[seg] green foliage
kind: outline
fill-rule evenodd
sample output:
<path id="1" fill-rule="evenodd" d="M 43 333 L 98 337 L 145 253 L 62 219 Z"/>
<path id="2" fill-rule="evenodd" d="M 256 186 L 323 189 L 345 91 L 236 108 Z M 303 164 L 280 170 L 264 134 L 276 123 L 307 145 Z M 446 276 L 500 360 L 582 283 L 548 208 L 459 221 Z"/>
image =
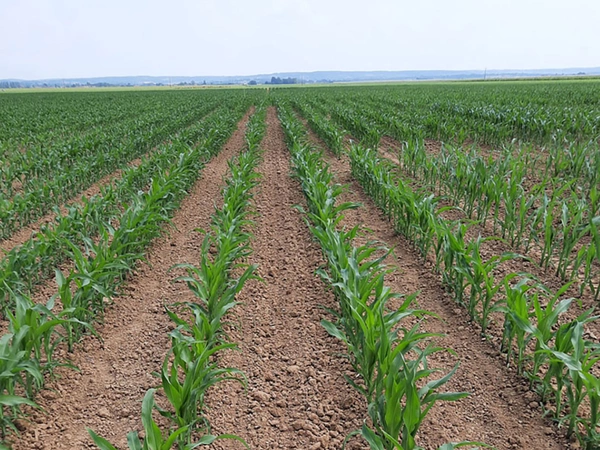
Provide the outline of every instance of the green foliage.
<path id="1" fill-rule="evenodd" d="M 413 95 L 416 102 L 427 88 L 414 88 L 414 92 L 392 93 L 395 88 L 351 90 L 345 88 L 316 92 L 311 97 L 298 95 L 291 99 L 295 108 L 307 117 L 309 125 L 339 154 L 331 137 L 345 130 L 360 140 L 360 144 L 350 142 L 345 151 L 349 157 L 353 176 L 401 234 L 414 244 L 424 257 L 435 256 L 435 266 L 447 288 L 485 332 L 495 311 L 504 314 L 502 349 L 541 396 L 559 424 L 568 423 L 568 434 L 575 434 L 582 445 L 590 449 L 598 445 L 597 408 L 585 416 L 580 404 L 598 405 L 596 378 L 590 373 L 598 361 L 596 345 L 582 338 L 581 326 L 593 319 L 589 310 L 570 323 L 561 323 L 559 319 L 573 301 L 563 298 L 570 286 L 578 285 L 581 296 L 586 288 L 598 299 L 599 212 L 597 144 L 575 137 L 564 152 L 566 134 L 554 140 L 564 129 L 554 130 L 548 154 L 527 142 L 514 140 L 495 153 L 483 157 L 477 148 L 465 149 L 464 141 L 482 131 L 484 142 L 501 142 L 500 132 L 513 139 L 501 126 L 485 124 L 483 118 L 459 124 L 464 109 L 454 106 L 452 117 L 444 116 L 445 109 L 435 104 L 436 115 L 421 116 L 410 108 L 410 119 L 403 114 L 410 101 L 393 111 L 388 107 L 403 95 Z M 357 333 L 353 329 L 353 310 L 343 304 L 337 323 L 325 322 L 326 330 L 348 344 L 355 370 L 368 380 L 373 372 L 374 350 L 381 344 L 373 340 L 363 348 L 355 343 Z M 282 119 L 291 151 L 308 197 L 311 221 L 321 213 L 310 206 L 313 199 L 327 198 L 326 189 L 317 185 L 332 181 L 321 173 L 308 181 L 303 180 L 311 160 L 320 158 L 316 152 L 300 161 L 296 154 L 301 151 L 303 130 L 289 113 L 281 112 Z M 527 274 L 509 273 L 498 276 L 500 265 L 513 258 L 531 260 L 515 251 L 539 251 L 539 265 L 568 283 L 553 293 Z M 320 229 L 324 224 L 313 226 L 313 233 L 323 244 L 340 250 L 325 250 L 328 261 L 357 258 L 343 239 L 352 240 L 358 230 L 332 232 Z M 360 431 L 373 447 L 399 446 L 410 440 L 387 436 L 375 427 Z M 400 140 L 397 165 L 379 156 L 376 150 L 382 133 Z M 338 299 L 348 295 L 335 283 L 342 273 L 345 279 L 360 262 L 337 269 L 330 261 L 330 270 L 318 272 L 333 286 Z M 482 257 L 482 244 L 493 239 L 500 239 L 516 250 L 487 258 Z M 549 121 L 522 123 L 522 139 L 538 142 Z M 500 237 L 467 239 L 467 233 L 473 224 L 487 225 L 489 220 Z M 467 219 L 452 222 L 441 215 L 449 209 L 437 206 L 440 201 L 450 201 Z M 448 136 L 453 143 L 442 143 L 438 154 L 432 152 L 424 137 L 437 138 Z M 405 173 L 425 183 L 422 190 L 413 191 Z M 364 385 L 353 385 L 367 396 L 373 395 L 370 382 L 363 380 Z M 585 129 L 597 141 L 598 127 Z M 461 94 L 450 102 L 461 103 L 467 98 Z M 327 166 L 312 164 L 317 171 L 327 171 Z M 384 336 L 384 327 L 380 326 L 376 335 Z"/>
<path id="2" fill-rule="evenodd" d="M 255 266 L 244 266 L 238 262 L 251 255 L 250 236 L 247 230 L 253 222 L 249 219 L 252 195 L 259 178 L 255 170 L 260 160 L 259 144 L 264 133 L 265 109 L 260 107 L 250 120 L 246 132 L 247 150 L 229 162 L 230 176 L 223 191 L 223 207 L 213 213 L 211 231 L 205 235 L 198 267 L 190 264 L 174 266 L 187 270 L 187 276 L 179 277 L 175 281 L 185 281 L 200 303 L 175 304 L 178 309 L 187 308 L 184 318 L 167 307 L 167 313 L 177 327 L 170 333 L 171 349 L 164 359 L 161 371 L 156 374 L 161 380 L 161 386 L 169 403 L 170 408 L 160 408 L 153 403 L 153 390 L 147 392 L 142 409 L 142 420 L 146 434 L 143 444 L 135 432 L 128 434 L 129 449 L 169 449 L 175 444 L 181 449 L 191 449 L 201 445 L 209 445 L 219 439 L 233 439 L 248 447 L 242 438 L 231 434 L 212 435 L 209 422 L 203 414 L 205 407 L 205 396 L 208 389 L 224 380 L 234 380 L 246 387 L 246 380 L 242 372 L 234 368 L 220 368 L 214 358 L 221 350 L 237 348 L 235 344 L 227 342 L 222 329 L 223 321 L 229 310 L 237 304 L 235 297 L 247 280 L 253 277 Z M 154 408 L 174 425 L 167 433 L 163 433 L 152 418 Z M 111 444 L 90 430 L 90 434 L 100 449 L 113 449 Z M 238 278 L 233 277 L 234 268 L 245 268 Z"/>
<path id="3" fill-rule="evenodd" d="M 162 234 L 169 219 L 189 190 L 207 160 L 219 151 L 248 105 L 243 100 L 227 111 L 223 110 L 188 132 L 179 135 L 141 163 L 139 167 L 127 170 L 119 182 L 104 189 L 102 194 L 69 208 L 66 215 L 59 215 L 54 226 L 48 227 L 21 247 L 12 250 L 0 267 L 0 295 L 5 315 L 10 319 L 9 333 L 0 338 L 0 353 L 4 355 L 0 360 L 5 363 L 0 391 L 6 400 L 2 409 L 2 431 L 14 430 L 13 421 L 22 416 L 21 405 L 36 406 L 32 398 L 43 385 L 43 375 L 58 365 L 68 365 L 67 361 L 57 361 L 53 354 L 58 344 L 65 340 L 70 351 L 85 332 L 94 332 L 92 325 L 102 314 L 136 264 L 143 260 L 145 250 L 154 238 Z M 45 306 L 32 304 L 25 293 L 51 271 L 55 272 L 58 291 Z M 66 273 L 54 268 L 62 259 L 70 259 L 74 267 Z M 63 305 L 60 313 L 54 314 L 52 310 L 57 300 Z M 14 397 L 17 386 L 26 393 L 27 398 Z M 189 439 L 189 432 L 177 432 L 177 439 Z M 206 438 L 201 441 L 204 446 L 210 439 Z M 188 140 L 198 144 L 188 146 Z"/>
<path id="4" fill-rule="evenodd" d="M 455 369 L 439 380 L 429 382 L 422 389 L 417 387 L 418 382 L 435 371 L 427 369 L 426 356 L 441 350 L 427 343 L 432 334 L 420 332 L 418 324 L 409 329 L 403 327 L 403 318 L 430 314 L 425 311 L 410 309 L 417 294 L 405 296 L 399 309 L 389 309 L 390 300 L 404 297 L 385 287 L 384 278 L 391 271 L 383 264 L 390 251 L 371 242 L 354 247 L 354 240 L 360 231 L 357 227 L 347 230 L 340 226 L 344 211 L 360 206 L 352 203 L 336 204 L 337 197 L 343 192 L 343 187 L 335 184 L 327 166 L 322 162 L 321 155 L 303 141 L 304 133 L 295 116 L 286 108 L 280 107 L 279 113 L 291 153 L 295 174 L 300 181 L 308 203 L 307 221 L 314 237 L 320 244 L 328 265 L 317 273 L 333 290 L 340 305 L 339 313 L 332 311 L 336 317 L 336 322 L 323 320 L 322 324 L 329 334 L 342 340 L 347 346 L 351 364 L 360 378 L 358 382 L 347 376 L 347 381 L 366 398 L 373 429 L 366 426 L 351 435 L 361 434 L 373 449 L 416 449 L 415 437 L 420 425 L 435 402 L 439 400 L 453 401 L 465 397 L 467 393 L 443 393 L 438 390 L 453 374 Z"/>

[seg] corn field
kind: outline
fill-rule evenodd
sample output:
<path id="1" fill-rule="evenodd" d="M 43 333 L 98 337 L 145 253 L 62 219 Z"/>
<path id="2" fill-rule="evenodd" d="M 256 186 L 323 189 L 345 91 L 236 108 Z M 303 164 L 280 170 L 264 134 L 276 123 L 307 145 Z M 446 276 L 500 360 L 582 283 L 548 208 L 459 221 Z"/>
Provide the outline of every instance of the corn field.
<path id="1" fill-rule="evenodd" d="M 600 448 L 600 323 L 595 311 L 600 295 L 600 93 L 597 80 L 310 87 L 0 94 L 0 327 L 0 448 L 192 449 L 207 445 L 219 449 L 266 448 L 431 449 Z"/>

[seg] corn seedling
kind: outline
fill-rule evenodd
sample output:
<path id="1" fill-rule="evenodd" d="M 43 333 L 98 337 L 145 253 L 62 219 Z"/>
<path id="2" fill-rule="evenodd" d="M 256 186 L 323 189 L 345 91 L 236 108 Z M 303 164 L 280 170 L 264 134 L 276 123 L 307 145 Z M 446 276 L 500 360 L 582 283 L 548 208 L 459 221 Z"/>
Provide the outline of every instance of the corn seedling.
<path id="1" fill-rule="evenodd" d="M 129 450 L 171 450 L 181 436 L 188 431 L 188 427 L 184 426 L 173 430 L 161 430 L 159 426 L 154 420 L 152 416 L 153 410 L 157 407 L 154 399 L 155 389 L 150 389 L 146 393 L 142 402 L 142 423 L 144 431 L 144 437 L 142 440 L 137 432 L 133 431 L 128 434 L 127 439 Z M 238 439 L 234 436 L 226 435 L 213 436 L 215 435 L 206 435 L 192 443 L 178 445 L 178 450 L 191 450 L 200 446 L 209 445 L 218 439 Z M 117 450 L 110 442 L 101 437 L 90 429 L 87 430 L 96 446 L 101 450 Z"/>

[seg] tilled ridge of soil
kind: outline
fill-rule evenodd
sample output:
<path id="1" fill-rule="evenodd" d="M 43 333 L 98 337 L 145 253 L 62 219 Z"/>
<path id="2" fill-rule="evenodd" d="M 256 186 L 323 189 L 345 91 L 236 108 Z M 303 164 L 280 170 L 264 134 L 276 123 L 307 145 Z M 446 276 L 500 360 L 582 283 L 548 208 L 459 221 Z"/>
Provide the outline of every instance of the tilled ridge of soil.
<path id="1" fill-rule="evenodd" d="M 455 350 L 457 357 L 442 352 L 430 358 L 431 366 L 445 369 L 439 376 L 447 372 L 460 360 L 460 367 L 452 379 L 444 386 L 444 390 L 470 392 L 470 396 L 457 402 L 436 404 L 421 427 L 417 441 L 427 449 L 436 449 L 441 443 L 468 440 L 481 441 L 494 446 L 499 450 L 518 449 L 565 449 L 570 448 L 566 440 L 549 421 L 544 420 L 535 394 L 529 392 L 527 383 L 512 370 L 506 367 L 504 356 L 499 354 L 492 344 L 481 338 L 477 327 L 469 323 L 467 311 L 459 307 L 442 288 L 439 278 L 426 267 L 417 253 L 406 240 L 395 233 L 393 228 L 353 178 L 347 160 L 339 160 L 327 152 L 326 157 L 339 182 L 350 187 L 339 201 L 362 202 L 362 207 L 346 212 L 344 224 L 348 226 L 362 225 L 373 231 L 367 235 L 367 239 L 376 239 L 395 250 L 386 263 L 398 267 L 397 271 L 386 278 L 386 284 L 395 292 L 409 294 L 418 291 L 417 303 L 419 307 L 437 314 L 440 319 L 427 319 L 421 326 L 423 331 L 446 334 L 434 341 L 441 346 Z M 327 148 L 314 134 L 310 133 L 311 141 L 321 148 Z"/>
<path id="2" fill-rule="evenodd" d="M 164 311 L 164 306 L 181 301 L 195 301 L 193 296 L 184 283 L 171 283 L 177 274 L 168 271 L 175 263 L 198 263 L 203 236 L 196 228 L 207 229 L 215 203 L 219 203 L 222 180 L 228 169 L 227 161 L 244 147 L 245 126 L 249 117 L 248 111 L 221 152 L 204 167 L 200 178 L 173 217 L 174 228 L 152 245 L 147 255 L 149 265 L 141 265 L 123 293 L 106 312 L 104 324 L 97 327 L 102 340 L 87 337 L 71 356 L 80 371 L 76 372 L 70 369 L 59 370 L 60 379 L 48 383 L 48 389 L 42 391 L 37 400 L 47 413 L 34 413 L 31 423 L 25 425 L 21 438 L 15 438 L 14 450 L 66 450 L 94 448 L 85 427 L 90 428 L 120 448 L 127 448 L 126 435 L 129 431 L 141 429 L 141 401 L 147 389 L 158 386 L 159 380 L 150 374 L 159 369 L 170 346 L 168 333 L 172 328 L 172 323 Z"/>
<path id="3" fill-rule="evenodd" d="M 234 433 L 245 439 L 252 449 L 339 449 L 345 436 L 351 431 L 360 427 L 365 416 L 366 405 L 342 377 L 351 373 L 348 364 L 338 355 L 345 350 L 339 342 L 328 335 L 320 324 L 320 319 L 329 316 L 320 306 L 335 307 L 335 299 L 313 272 L 324 262 L 318 244 L 312 240 L 310 233 L 300 214 L 292 206 L 305 204 L 300 185 L 290 177 L 290 157 L 275 110 L 272 106 L 267 112 L 267 132 L 262 144 L 264 159 L 259 168 L 263 178 L 255 202 L 258 214 L 251 244 L 254 251 L 248 262 L 259 264 L 258 273 L 265 282 L 250 281 L 237 298 L 242 303 L 236 306 L 232 320 L 236 325 L 229 333 L 232 340 L 239 343 L 239 351 L 225 353 L 221 358 L 221 364 L 243 370 L 248 378 L 247 394 L 238 384 L 222 384 L 209 394 L 208 403 L 210 407 L 208 414 L 214 433 Z M 220 449 L 243 449 L 242 444 L 231 441 L 220 441 L 213 446 Z M 367 448 L 350 445 L 346 448 Z"/>

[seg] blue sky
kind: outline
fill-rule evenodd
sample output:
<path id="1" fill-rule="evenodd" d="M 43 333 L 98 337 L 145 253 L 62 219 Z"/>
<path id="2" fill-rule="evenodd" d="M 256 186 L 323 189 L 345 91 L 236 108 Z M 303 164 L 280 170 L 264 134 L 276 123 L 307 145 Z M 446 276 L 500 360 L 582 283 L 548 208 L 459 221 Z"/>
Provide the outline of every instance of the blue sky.
<path id="1" fill-rule="evenodd" d="M 600 0 L 425 0 L 418 1 L 396 0 L 258 0 L 250 1 L 228 0 L 0 0 L 0 78 L 20 78 L 24 79 L 143 75 L 240 75 L 292 71 L 338 70 L 499 69 L 526 69 L 600 66 Z"/>

